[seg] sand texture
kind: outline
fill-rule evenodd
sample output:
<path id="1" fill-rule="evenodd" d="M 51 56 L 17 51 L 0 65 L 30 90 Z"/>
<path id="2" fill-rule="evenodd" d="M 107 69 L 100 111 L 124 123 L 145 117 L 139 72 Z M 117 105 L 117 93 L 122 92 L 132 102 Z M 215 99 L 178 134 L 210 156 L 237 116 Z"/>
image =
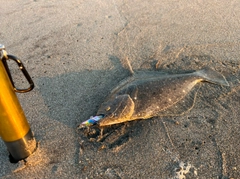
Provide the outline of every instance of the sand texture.
<path id="1" fill-rule="evenodd" d="M 102 1 L 88 0 L 18 0 L 0 0 L 0 43 L 4 44 L 8 53 L 19 57 L 24 63 L 35 84 L 34 90 L 25 94 L 17 94 L 39 146 L 37 151 L 27 159 L 27 163 L 21 162 L 14 164 L 9 162 L 7 149 L 0 139 L 0 179 L 40 178 L 123 179 L 135 178 L 152 179 L 211 179 L 240 179 L 240 35 L 240 0 L 215 0 L 211 1 L 193 0 L 150 0 L 146 1 L 140 0 L 123 1 L 117 0 L 106 0 Z M 134 121 L 109 127 L 105 131 L 105 136 L 99 139 L 99 129 L 92 129 L 90 134 L 84 130 L 78 130 L 77 126 L 82 122 L 95 115 L 98 109 L 111 90 L 123 80 L 131 75 L 129 63 L 134 71 L 156 71 L 166 73 L 181 73 L 200 69 L 207 66 L 223 74 L 229 82 L 229 87 L 206 83 L 202 83 L 200 87 L 192 109 L 180 116 L 161 116 L 146 120 Z M 10 66 L 16 85 L 23 87 L 27 85 L 16 66 Z"/>

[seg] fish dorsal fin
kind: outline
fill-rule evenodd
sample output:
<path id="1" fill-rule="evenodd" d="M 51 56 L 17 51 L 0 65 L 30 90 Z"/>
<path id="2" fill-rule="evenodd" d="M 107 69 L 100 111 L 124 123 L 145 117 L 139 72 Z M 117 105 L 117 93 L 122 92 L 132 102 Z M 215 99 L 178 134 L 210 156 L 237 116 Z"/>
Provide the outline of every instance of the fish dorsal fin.
<path id="1" fill-rule="evenodd" d="M 127 56 L 126 58 L 122 59 L 121 62 L 123 67 L 128 70 L 131 75 L 135 74 L 134 73 L 133 69 L 129 60 Z"/>

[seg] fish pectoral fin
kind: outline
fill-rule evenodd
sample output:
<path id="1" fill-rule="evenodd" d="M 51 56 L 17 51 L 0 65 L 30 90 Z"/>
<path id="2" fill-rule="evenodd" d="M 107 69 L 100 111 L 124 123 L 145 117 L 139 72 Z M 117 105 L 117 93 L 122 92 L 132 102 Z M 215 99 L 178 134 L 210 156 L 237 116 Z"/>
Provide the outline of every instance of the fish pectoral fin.
<path id="1" fill-rule="evenodd" d="M 118 96 L 122 99 L 121 104 L 120 104 L 118 109 L 120 113 L 119 117 L 122 118 L 130 118 L 132 115 L 134 111 L 134 106 L 135 106 L 133 101 L 131 97 L 128 95 L 120 95 L 122 96 Z"/>
<path id="2" fill-rule="evenodd" d="M 131 97 L 127 94 L 122 94 L 124 95 L 119 95 L 112 99 L 107 102 L 108 106 L 110 106 L 110 110 L 106 111 L 104 118 L 99 121 L 99 125 L 101 126 L 105 126 L 115 124 L 124 122 L 130 120 L 134 112 L 134 109 L 135 105 Z"/>

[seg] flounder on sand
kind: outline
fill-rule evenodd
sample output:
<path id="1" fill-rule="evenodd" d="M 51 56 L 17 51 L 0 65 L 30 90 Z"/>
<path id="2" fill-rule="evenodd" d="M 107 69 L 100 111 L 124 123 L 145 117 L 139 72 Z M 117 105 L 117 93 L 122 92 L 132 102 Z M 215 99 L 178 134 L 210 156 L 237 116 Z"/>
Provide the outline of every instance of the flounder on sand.
<path id="1" fill-rule="evenodd" d="M 97 124 L 101 127 L 102 126 L 106 126 L 121 123 L 138 119 L 147 119 L 156 116 L 160 112 L 172 106 L 176 103 L 183 99 L 191 90 L 197 83 L 202 82 L 208 82 L 217 84 L 222 85 L 229 86 L 229 85 L 224 76 L 213 70 L 209 68 L 204 68 L 204 69 L 190 73 L 180 74 L 174 74 L 164 75 L 157 72 L 142 75 L 136 74 L 126 80 L 116 87 L 102 104 L 95 117 L 88 120 L 82 123 L 81 127 Z"/>

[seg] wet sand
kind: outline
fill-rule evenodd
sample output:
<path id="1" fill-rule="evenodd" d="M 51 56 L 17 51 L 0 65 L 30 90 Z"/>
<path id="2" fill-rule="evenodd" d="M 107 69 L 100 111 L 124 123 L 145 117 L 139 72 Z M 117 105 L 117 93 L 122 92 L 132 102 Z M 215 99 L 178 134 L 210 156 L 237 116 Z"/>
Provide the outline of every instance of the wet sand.
<path id="1" fill-rule="evenodd" d="M 197 1 L 159 1 L 155 0 L 147 1 L 135 0 L 130 2 L 126 1 L 109 0 L 103 1 L 47 1 L 40 0 L 28 1 L 7 1 L 0 0 L 1 4 L 0 10 L 1 16 L 0 44 L 4 44 L 8 53 L 19 57 L 24 63 L 35 83 L 35 89 L 27 94 L 17 94 L 36 138 L 39 143 L 39 148 L 28 160 L 27 166 L 22 162 L 15 164 L 10 163 L 5 145 L 0 140 L 0 178 L 7 179 L 16 178 L 123 178 L 199 178 L 240 178 L 240 131 L 239 112 L 240 94 L 239 82 L 240 74 L 240 1 L 215 1 L 209 2 Z M 107 128 L 105 132 L 110 134 L 100 141 L 96 141 L 97 133 L 87 137 L 83 130 L 77 130 L 78 125 L 96 113 L 99 107 L 111 90 L 121 81 L 129 76 L 128 61 L 135 71 L 143 70 L 150 71 L 160 71 L 172 73 L 180 73 L 199 69 L 208 66 L 223 74 L 229 82 L 230 87 L 220 86 L 207 83 L 202 84 L 200 88 L 192 110 L 180 116 L 155 117 L 151 119 L 135 121 Z M 13 75 L 20 86 L 24 84 L 18 70 L 12 70 Z"/>

